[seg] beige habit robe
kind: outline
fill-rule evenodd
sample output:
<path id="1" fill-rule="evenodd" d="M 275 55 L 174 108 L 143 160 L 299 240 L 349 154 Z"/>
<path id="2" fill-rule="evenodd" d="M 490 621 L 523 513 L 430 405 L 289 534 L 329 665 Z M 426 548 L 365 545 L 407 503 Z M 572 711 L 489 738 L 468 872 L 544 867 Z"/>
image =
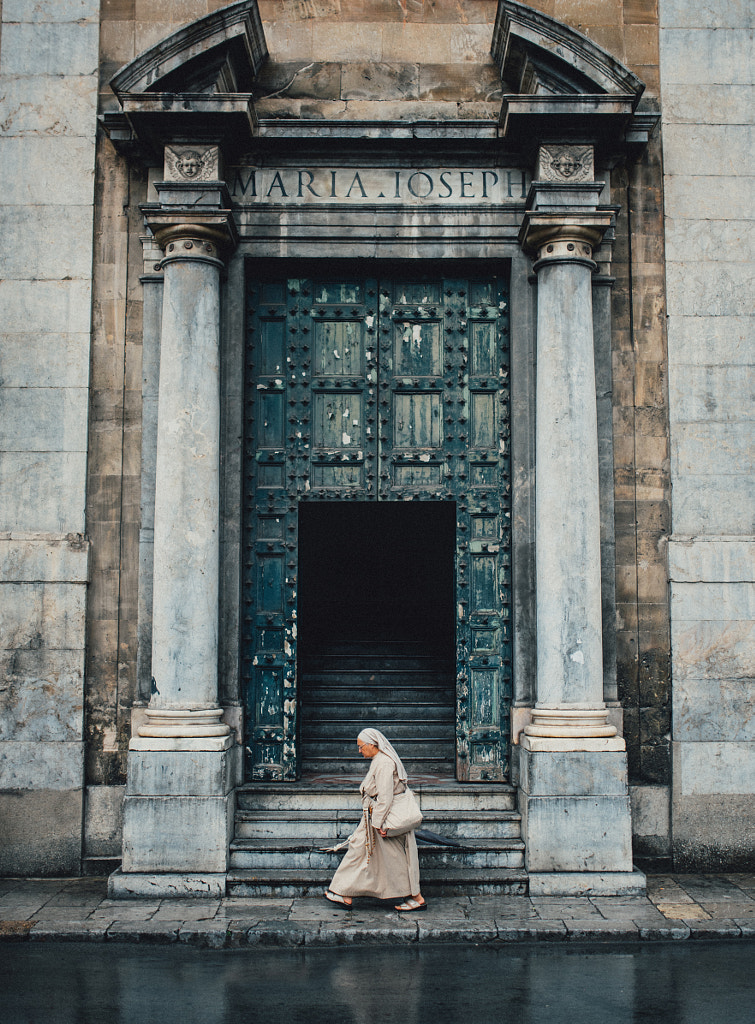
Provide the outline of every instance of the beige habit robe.
<path id="1" fill-rule="evenodd" d="M 420 893 L 419 868 L 416 840 L 413 831 L 397 837 L 382 837 L 377 830 L 382 827 L 395 795 L 404 791 L 407 784 L 400 782 L 393 759 L 379 751 L 371 760 L 370 768 L 360 787 L 363 809 L 371 806 L 374 841 L 374 849 L 369 857 L 364 813 L 360 825 L 350 838 L 347 851 L 330 884 L 330 891 L 345 896 L 370 896 L 382 899 L 402 898 Z"/>

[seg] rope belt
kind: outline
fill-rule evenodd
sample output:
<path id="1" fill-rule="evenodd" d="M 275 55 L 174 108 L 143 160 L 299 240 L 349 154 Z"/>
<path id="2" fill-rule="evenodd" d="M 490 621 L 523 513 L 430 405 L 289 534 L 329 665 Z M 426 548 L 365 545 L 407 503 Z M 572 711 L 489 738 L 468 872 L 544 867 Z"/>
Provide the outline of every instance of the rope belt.
<path id="1" fill-rule="evenodd" d="M 370 859 L 375 847 L 375 838 L 371 819 L 372 815 L 372 806 L 370 805 L 364 809 L 364 818 L 366 838 L 367 862 L 369 863 Z"/>

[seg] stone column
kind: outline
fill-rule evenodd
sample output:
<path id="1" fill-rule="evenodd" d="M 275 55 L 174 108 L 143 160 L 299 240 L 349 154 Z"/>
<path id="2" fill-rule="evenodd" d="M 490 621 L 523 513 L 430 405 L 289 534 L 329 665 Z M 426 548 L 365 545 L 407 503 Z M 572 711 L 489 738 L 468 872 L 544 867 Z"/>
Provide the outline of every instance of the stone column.
<path id="1" fill-rule="evenodd" d="M 157 184 L 160 207 L 145 207 L 146 221 L 164 255 L 155 477 L 151 695 L 145 716 L 130 744 L 127 790 L 124 807 L 123 867 L 110 886 L 114 895 L 144 893 L 215 895 L 223 891 L 233 813 L 233 788 L 239 777 L 240 753 L 218 703 L 219 490 L 220 435 L 220 276 L 224 265 L 222 257 L 235 240 L 225 185 L 217 179 L 217 151 L 209 147 L 166 147 L 165 181 Z M 215 175 L 205 182 L 203 174 L 214 167 Z"/>
<path id="2" fill-rule="evenodd" d="M 152 652 L 152 690 L 146 723 L 139 728 L 139 736 L 172 738 L 227 737 L 230 730 L 220 722 L 221 712 L 217 702 L 219 523 L 219 435 L 220 413 L 219 364 L 219 276 L 222 265 L 217 248 L 224 240 L 220 232 L 199 222 L 158 227 L 155 238 L 166 253 L 162 263 L 164 277 L 155 489 Z"/>
<path id="3" fill-rule="evenodd" d="M 612 213 L 596 206 L 603 184 L 593 180 L 592 147 L 542 147 L 519 241 L 532 257 L 537 278 L 536 509 L 537 659 L 536 702 L 521 740 L 522 811 L 527 845 L 527 863 L 533 892 L 629 891 L 638 886 L 631 874 L 631 834 L 624 742 L 608 722 L 603 695 L 599 473 L 592 300 L 593 251 L 612 222 Z"/>

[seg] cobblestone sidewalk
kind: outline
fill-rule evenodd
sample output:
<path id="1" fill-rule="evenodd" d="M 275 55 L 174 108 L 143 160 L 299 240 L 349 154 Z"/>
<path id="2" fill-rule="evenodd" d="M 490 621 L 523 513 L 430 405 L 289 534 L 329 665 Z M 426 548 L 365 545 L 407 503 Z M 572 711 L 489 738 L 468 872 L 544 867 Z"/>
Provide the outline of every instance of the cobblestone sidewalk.
<path id="1" fill-rule="evenodd" d="M 182 942 L 214 948 L 249 946 L 328 946 L 354 943 L 580 941 L 669 940 L 755 938 L 755 874 L 724 874 L 720 875 L 649 875 L 647 896 L 622 897 L 588 896 L 581 897 L 465 896 L 431 898 L 426 912 L 401 916 L 388 905 L 375 900 L 356 900 L 353 911 L 338 910 L 321 897 L 128 900 L 108 900 L 105 878 L 47 879 L 0 879 L 0 941 L 111 941 L 164 943 Z"/>

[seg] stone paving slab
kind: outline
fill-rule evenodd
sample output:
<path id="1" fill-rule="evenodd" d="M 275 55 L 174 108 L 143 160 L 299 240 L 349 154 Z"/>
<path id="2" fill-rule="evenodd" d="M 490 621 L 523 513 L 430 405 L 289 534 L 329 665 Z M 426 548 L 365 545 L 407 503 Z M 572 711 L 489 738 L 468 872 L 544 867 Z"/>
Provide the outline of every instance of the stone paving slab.
<path id="1" fill-rule="evenodd" d="M 495 894 L 430 898 L 427 911 L 401 916 L 392 908 L 395 901 L 357 900 L 351 910 L 339 909 L 321 897 L 240 897 L 201 899 L 107 899 L 107 879 L 3 880 L 0 885 L 0 941 L 69 941 L 163 943 L 186 943 L 210 948 L 327 946 L 368 944 L 461 943 L 665 941 L 755 939 L 755 874 L 663 875 L 648 877 L 648 896 L 534 897 Z"/>
<path id="2" fill-rule="evenodd" d="M 747 902 L 741 901 L 722 902 L 716 903 L 702 903 L 701 906 L 711 918 L 728 918 L 755 917 L 755 900 L 751 900 Z"/>

